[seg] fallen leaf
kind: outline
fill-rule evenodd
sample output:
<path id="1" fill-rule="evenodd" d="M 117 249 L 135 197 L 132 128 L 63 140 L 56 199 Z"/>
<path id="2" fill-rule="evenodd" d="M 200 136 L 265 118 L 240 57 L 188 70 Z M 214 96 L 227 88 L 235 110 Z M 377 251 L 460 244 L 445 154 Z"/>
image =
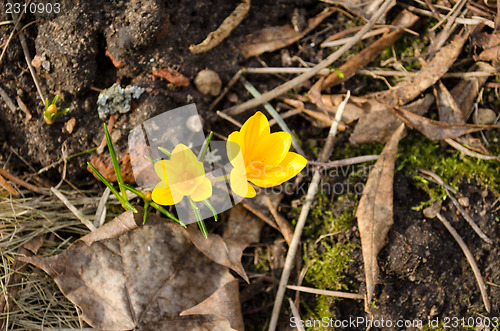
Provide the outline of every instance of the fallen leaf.
<path id="1" fill-rule="evenodd" d="M 250 0 L 243 0 L 243 3 L 240 3 L 236 8 L 222 23 L 217 30 L 209 33 L 205 40 L 203 40 L 200 44 L 196 45 L 191 45 L 189 48 L 192 53 L 200 53 L 205 52 L 213 48 L 222 42 L 226 38 L 229 36 L 233 29 L 239 25 L 248 12 L 250 8 Z"/>
<path id="2" fill-rule="evenodd" d="M 409 126 L 415 128 L 423 134 L 429 139 L 434 140 L 438 140 L 451 139 L 459 137 L 469 133 L 486 129 L 494 128 L 499 129 L 500 125 L 482 125 L 459 123 L 448 123 L 434 120 L 420 116 L 401 108 L 391 108 L 391 110 L 395 115 Z"/>
<path id="3" fill-rule="evenodd" d="M 372 104 L 379 104 L 379 106 L 373 106 L 374 110 L 361 117 L 356 125 L 352 134 L 349 139 L 350 143 L 354 144 L 378 142 L 381 143 L 385 143 L 389 140 L 393 133 L 399 126 L 402 122 L 390 112 L 386 110 L 386 107 L 372 100 Z M 419 99 L 404 107 L 406 109 L 412 112 L 422 115 L 427 112 L 427 111 L 436 99 L 430 94 L 426 94 L 423 98 Z"/>
<path id="4" fill-rule="evenodd" d="M 343 74 L 343 77 L 339 77 L 337 72 L 330 74 L 321 84 L 321 90 L 324 90 L 328 88 L 344 82 L 353 76 L 357 70 L 365 66 L 378 56 L 382 51 L 390 46 L 404 34 L 405 30 L 403 29 L 399 29 L 396 27 L 409 28 L 420 18 L 407 10 L 402 10 L 393 21 L 391 25 L 395 27 L 393 30 L 385 34 L 380 38 L 365 48 L 360 52 L 346 62 L 337 70 Z"/>
<path id="5" fill-rule="evenodd" d="M 394 170 L 398 144 L 403 134 L 405 126 L 401 124 L 394 133 L 389 141 L 386 145 L 370 174 L 366 184 L 356 212 L 361 239 L 366 282 L 367 297 L 365 302 L 367 307 L 371 303 L 375 286 L 377 282 L 379 271 L 377 260 L 377 255 L 385 244 L 387 234 L 393 223 L 393 188 Z"/>
<path id="6" fill-rule="evenodd" d="M 435 83 L 440 79 L 442 75 L 446 73 L 457 58 L 468 36 L 468 33 L 460 33 L 449 43 L 440 49 L 440 50 L 428 64 L 424 67 L 408 82 L 406 81 L 399 84 L 392 89 L 371 95 L 380 102 L 391 106 L 404 105 L 416 98 L 424 91 Z"/>
<path id="7" fill-rule="evenodd" d="M 462 111 L 464 120 L 467 121 L 474 109 L 474 104 L 476 100 L 478 94 L 481 88 L 485 83 L 489 77 L 472 77 L 474 78 L 463 79 L 455 86 L 450 90 L 450 92 L 461 110 Z M 487 63 L 483 62 L 477 62 L 467 71 L 472 72 L 487 72 L 492 74 L 492 75 L 496 73 L 495 68 L 491 65 Z"/>
<path id="8" fill-rule="evenodd" d="M 434 93 L 436 97 L 436 101 L 438 109 L 439 115 L 439 120 L 443 122 L 452 123 L 464 123 L 464 117 L 462 112 L 455 100 L 451 94 L 441 81 L 438 81 L 438 84 L 434 88 Z"/>
<path id="9" fill-rule="evenodd" d="M 235 280 L 227 268 L 215 263 L 203 255 L 190 241 L 185 230 L 173 222 L 169 222 L 150 214 L 146 224 L 132 231 L 125 232 L 118 237 L 94 242 L 89 246 L 82 240 L 78 240 L 62 253 L 51 257 L 23 257 L 22 261 L 31 263 L 41 268 L 52 276 L 65 295 L 82 310 L 82 319 L 95 328 L 109 330 L 243 330 L 237 287 L 229 284 Z M 202 315 L 194 315 L 179 317 L 180 313 L 201 304 L 207 298 L 214 304 L 205 307 Z M 96 232 L 103 231 L 101 227 Z"/>
<path id="10" fill-rule="evenodd" d="M 291 24 L 282 26 L 268 27 L 257 31 L 250 34 L 245 37 L 245 41 L 240 45 L 241 53 L 245 59 L 259 55 L 265 52 L 271 52 L 287 46 L 297 41 L 318 26 L 322 21 L 333 13 L 332 8 L 327 8 L 316 16 L 308 20 L 308 25 L 303 31 L 297 32 Z"/>
<path id="11" fill-rule="evenodd" d="M 180 86 L 185 87 L 189 86 L 189 79 L 177 71 L 170 68 L 161 68 L 156 70 L 152 70 L 152 74 L 155 76 L 162 78 L 168 81 L 176 86 Z"/>
<path id="12" fill-rule="evenodd" d="M 196 224 L 192 224 L 188 226 L 188 233 L 191 240 L 195 246 L 209 258 L 213 261 L 219 264 L 230 268 L 236 272 L 249 283 L 249 280 L 241 262 L 244 249 L 251 243 L 259 241 L 260 231 L 263 224 L 241 206 L 237 205 L 231 209 L 229 219 L 222 237 L 213 233 L 209 233 L 207 239 L 203 237 Z"/>
<path id="13" fill-rule="evenodd" d="M 111 158 L 112 157 L 101 155 L 95 155 L 90 162 L 108 181 L 112 182 L 116 182 L 116 176 Z M 130 156 L 128 152 L 119 160 L 120 168 L 124 182 L 129 183 L 135 183 L 135 179 L 133 173 L 130 161 Z M 88 171 L 91 172 L 96 179 L 99 179 L 88 166 Z"/>
<path id="14" fill-rule="evenodd" d="M 94 231 L 79 239 L 84 242 L 89 246 L 93 243 L 101 240 L 115 238 L 121 235 L 138 227 L 136 220 L 132 211 L 127 211 L 113 219 L 113 221 L 107 223 L 100 227 L 98 231 Z"/>

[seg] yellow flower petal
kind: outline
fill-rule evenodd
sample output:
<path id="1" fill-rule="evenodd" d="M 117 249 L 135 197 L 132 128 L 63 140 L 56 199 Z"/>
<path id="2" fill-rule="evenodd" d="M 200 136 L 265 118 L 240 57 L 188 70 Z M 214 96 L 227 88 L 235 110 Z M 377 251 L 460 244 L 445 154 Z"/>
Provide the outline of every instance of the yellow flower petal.
<path id="1" fill-rule="evenodd" d="M 241 133 L 236 131 L 229 135 L 226 146 L 228 159 L 234 167 L 244 167 L 243 153 L 245 148 L 245 143 L 244 145 L 243 137 Z"/>
<path id="2" fill-rule="evenodd" d="M 255 197 L 256 193 L 255 189 L 248 183 L 245 172 L 239 170 L 235 168 L 230 172 L 230 183 L 232 191 L 236 194 L 242 197 L 251 198 Z"/>
<path id="3" fill-rule="evenodd" d="M 253 160 L 259 160 L 265 165 L 276 165 L 283 161 L 287 154 L 290 148 L 291 144 L 291 135 L 286 132 L 277 132 L 271 134 L 264 138 L 258 143 L 254 152 L 251 158 Z"/>
<path id="4" fill-rule="evenodd" d="M 288 152 L 286 156 L 282 162 L 278 165 L 271 167 L 265 167 L 261 174 L 258 178 L 253 177 L 249 180 L 254 184 L 260 187 L 270 187 L 278 185 L 290 179 L 299 173 L 307 164 L 307 160 L 302 156 L 296 153 Z"/>
<path id="5" fill-rule="evenodd" d="M 165 164 L 165 160 L 163 160 L 155 162 L 154 167 L 156 173 L 160 179 L 161 181 L 165 181 L 167 177 L 166 173 Z"/>
<path id="6" fill-rule="evenodd" d="M 253 152 L 258 143 L 264 138 L 270 134 L 270 128 L 269 123 L 265 115 L 259 111 L 258 111 L 245 122 L 240 130 L 245 146 L 244 156 L 245 162 L 251 158 L 251 152 Z"/>
<path id="7" fill-rule="evenodd" d="M 153 201 L 161 205 L 173 205 L 178 203 L 182 200 L 183 196 L 178 193 L 174 191 L 171 191 L 169 187 L 163 181 L 159 183 L 158 183 L 154 189 L 153 190 L 152 195 L 151 197 Z"/>
<path id="8" fill-rule="evenodd" d="M 212 186 L 211 182 L 208 178 L 204 177 L 203 176 L 203 180 L 200 185 L 197 186 L 195 190 L 190 196 L 191 197 L 193 201 L 201 201 L 207 199 L 211 196 L 212 196 Z"/>

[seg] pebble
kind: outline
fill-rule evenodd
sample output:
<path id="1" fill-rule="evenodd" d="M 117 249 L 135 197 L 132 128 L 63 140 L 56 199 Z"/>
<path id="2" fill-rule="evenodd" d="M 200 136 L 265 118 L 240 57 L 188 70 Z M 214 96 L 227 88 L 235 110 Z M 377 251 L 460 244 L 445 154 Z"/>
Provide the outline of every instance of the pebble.
<path id="1" fill-rule="evenodd" d="M 477 115 L 473 113 L 473 122 L 476 124 L 485 125 L 492 124 L 495 122 L 497 115 L 493 110 L 486 108 L 478 108 L 477 113 Z"/>

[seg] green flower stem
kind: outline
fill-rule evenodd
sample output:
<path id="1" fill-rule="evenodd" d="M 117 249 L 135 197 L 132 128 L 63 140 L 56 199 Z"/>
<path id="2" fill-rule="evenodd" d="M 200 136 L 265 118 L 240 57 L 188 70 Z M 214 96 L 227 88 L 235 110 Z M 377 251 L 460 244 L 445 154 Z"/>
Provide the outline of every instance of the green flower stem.
<path id="1" fill-rule="evenodd" d="M 215 209 L 211 203 L 208 199 L 202 200 L 202 201 L 212 212 L 215 220 L 217 223 L 218 218 L 217 213 Z"/>
<path id="2" fill-rule="evenodd" d="M 111 192 L 116 195 L 116 196 L 120 202 L 121 202 L 124 207 L 136 213 L 138 212 L 136 208 L 131 205 L 128 201 L 123 198 L 120 194 L 104 176 L 89 162 L 87 162 L 88 165 L 91 169 L 107 187 L 110 188 Z"/>
<path id="3" fill-rule="evenodd" d="M 177 219 L 174 215 L 169 212 L 164 208 L 153 201 L 150 201 L 150 206 L 156 209 L 163 214 L 168 217 L 180 224 L 182 227 L 186 228 L 186 225 L 181 221 Z"/>
<path id="4" fill-rule="evenodd" d="M 213 136 L 213 132 L 211 131 L 209 135 L 206 139 L 203 145 L 199 155 L 198 158 L 199 161 L 203 162 L 206 156 L 206 154 L 208 150 L 209 144 Z"/>
<path id="5" fill-rule="evenodd" d="M 138 190 L 126 184 L 123 184 L 123 187 L 128 190 L 140 197 L 142 199 L 146 201 L 147 200 L 145 194 Z"/>
<path id="6" fill-rule="evenodd" d="M 147 211 L 149 206 L 149 202 L 148 200 L 144 200 L 144 205 L 143 222 L 143 226 L 146 222 L 147 216 Z"/>
<path id="7" fill-rule="evenodd" d="M 208 237 L 208 233 L 206 227 L 206 226 L 201 216 L 199 209 L 196 204 L 191 198 L 192 197 L 188 197 L 196 219 L 201 232 L 205 239 L 206 238 Z"/>
<path id="8" fill-rule="evenodd" d="M 121 173 L 120 167 L 118 161 L 111 139 L 109 132 L 105 123 L 104 124 L 104 129 L 108 148 L 112 161 L 117 180 L 120 190 L 121 193 L 124 200 L 128 201 L 125 188 L 124 187 L 124 182 Z"/>

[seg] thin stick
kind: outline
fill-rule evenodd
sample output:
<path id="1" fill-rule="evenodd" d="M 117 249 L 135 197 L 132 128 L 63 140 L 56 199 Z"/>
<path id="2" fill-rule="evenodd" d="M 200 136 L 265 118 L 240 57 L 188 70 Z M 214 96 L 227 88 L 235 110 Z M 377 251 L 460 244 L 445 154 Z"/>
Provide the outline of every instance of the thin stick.
<path id="1" fill-rule="evenodd" d="M 234 75 L 220 94 L 210 105 L 208 109 L 208 112 L 212 112 L 220 101 L 221 101 L 229 91 L 232 86 L 237 82 L 242 74 L 243 70 L 244 69 L 240 69 Z"/>
<path id="2" fill-rule="evenodd" d="M 0 95 L 4 100 L 7 105 L 11 110 L 12 112 L 16 112 L 17 111 L 17 107 L 14 104 L 12 100 L 8 95 L 3 88 L 0 87 Z"/>
<path id="3" fill-rule="evenodd" d="M 447 220 L 439 213 L 436 216 L 442 223 L 447 229 L 459 245 L 466 257 L 473 270 L 474 275 L 478 283 L 484 305 L 487 312 L 489 313 L 491 310 L 490 302 L 487 293 L 486 286 L 483 280 L 479 269 L 472 254 L 463 240 L 457 232 Z"/>
<path id="4" fill-rule="evenodd" d="M 302 320 L 300 316 L 299 312 L 297 308 L 293 302 L 291 298 L 289 298 L 289 302 L 293 317 L 294 317 L 296 321 L 300 321 Z M 305 331 L 304 327 L 301 323 L 297 323 L 297 330 L 300 331 Z"/>
<path id="5" fill-rule="evenodd" d="M 264 67 L 260 68 L 244 68 L 243 71 L 246 74 L 301 74 L 310 70 L 310 68 L 288 67 Z M 326 76 L 333 72 L 333 69 L 321 69 L 317 74 L 321 76 Z"/>
<path id="6" fill-rule="evenodd" d="M 9 36 L 0 56 L 0 63 L 1 63 L 3 58 L 10 43 L 17 29 L 22 18 L 24 14 L 24 11 L 22 11 L 21 14 L 17 20 L 11 33 Z"/>
<path id="7" fill-rule="evenodd" d="M 287 285 L 287 288 L 303 292 L 322 295 L 338 297 L 350 299 L 364 299 L 364 295 L 362 294 L 356 293 L 352 293 L 337 291 L 325 290 L 312 288 L 308 287 L 291 285 Z"/>
<path id="8" fill-rule="evenodd" d="M 226 120 L 231 123 L 240 128 L 243 126 L 240 122 L 236 120 L 232 117 L 222 112 L 218 111 L 215 113 L 220 117 Z"/>
<path id="9" fill-rule="evenodd" d="M 40 98 L 42 102 L 42 104 L 45 100 L 44 96 L 41 89 L 38 79 L 31 63 L 31 57 L 29 53 L 29 49 L 26 40 L 24 33 L 21 29 L 19 32 L 19 37 L 21 44 L 29 70 L 31 74 L 36 87 Z M 12 14 L 15 20 L 16 18 L 17 20 L 17 14 L 13 12 Z M 27 3 L 28 7 L 31 1 L 31 0 Z M 15 29 L 19 29 L 18 25 Z"/>
<path id="10" fill-rule="evenodd" d="M 4 177 L 0 175 L 0 187 L 2 187 L 10 193 L 15 196 L 19 196 L 19 192 L 9 183 L 8 182 L 8 181 L 4 179 Z"/>
<path id="11" fill-rule="evenodd" d="M 393 2 L 392 0 L 386 0 L 373 16 L 367 24 L 347 43 L 320 63 L 303 74 L 281 85 L 270 91 L 263 93 L 260 98 L 253 99 L 223 111 L 227 114 L 234 115 L 239 114 L 249 109 L 256 107 L 265 102 L 269 101 L 278 96 L 284 93 L 315 76 L 319 71 L 331 65 L 360 40 L 364 34 L 370 30 L 376 22 L 385 12 Z"/>
<path id="12" fill-rule="evenodd" d="M 333 161 L 328 163 L 324 163 L 313 161 L 308 161 L 308 164 L 320 166 L 327 170 L 333 168 L 351 165 L 367 162 L 377 160 L 379 157 L 379 155 L 364 155 L 366 156 L 361 156 L 349 158 L 341 160 Z"/>
<path id="13" fill-rule="evenodd" d="M 96 231 L 96 227 L 82 214 L 82 212 L 77 209 L 60 191 L 54 187 L 51 187 L 51 191 L 58 197 L 75 216 L 88 228 L 92 231 Z"/>
<path id="14" fill-rule="evenodd" d="M 302 110 L 297 108 L 298 109 L 293 109 L 288 111 L 284 113 L 280 116 L 283 120 L 284 119 L 294 116 L 303 112 Z M 277 124 L 275 120 L 274 119 L 270 119 L 272 120 L 269 120 L 269 125 L 272 126 L 276 124 Z"/>
<path id="15" fill-rule="evenodd" d="M 492 155 L 485 155 L 471 150 L 463 146 L 457 142 L 451 139 L 445 139 L 445 140 L 448 144 L 456 149 L 460 152 L 468 156 L 469 156 L 485 160 L 500 160 L 500 157 L 499 157 Z"/>
<path id="16" fill-rule="evenodd" d="M 277 324 L 280 310 L 287 284 L 295 259 L 295 257 L 305 223 L 315 195 L 318 189 L 321 176 L 320 168 L 318 167 L 315 171 L 306 196 L 305 202 L 299 216 L 292 240 L 291 244 L 288 251 L 275 300 L 270 323 L 269 331 L 275 331 Z M 332 124 L 324 147 L 319 157 L 319 162 L 325 162 L 329 157 L 332 151 L 336 133 L 338 128 L 338 126 L 350 96 L 350 91 L 348 90 L 344 99 L 339 106 Z"/>
<path id="17" fill-rule="evenodd" d="M 28 183 L 17 177 L 11 174 L 2 168 L 0 166 L 0 175 L 20 186 L 24 187 L 29 190 L 40 194 L 47 194 L 44 190 L 40 189 L 40 188 Z"/>

